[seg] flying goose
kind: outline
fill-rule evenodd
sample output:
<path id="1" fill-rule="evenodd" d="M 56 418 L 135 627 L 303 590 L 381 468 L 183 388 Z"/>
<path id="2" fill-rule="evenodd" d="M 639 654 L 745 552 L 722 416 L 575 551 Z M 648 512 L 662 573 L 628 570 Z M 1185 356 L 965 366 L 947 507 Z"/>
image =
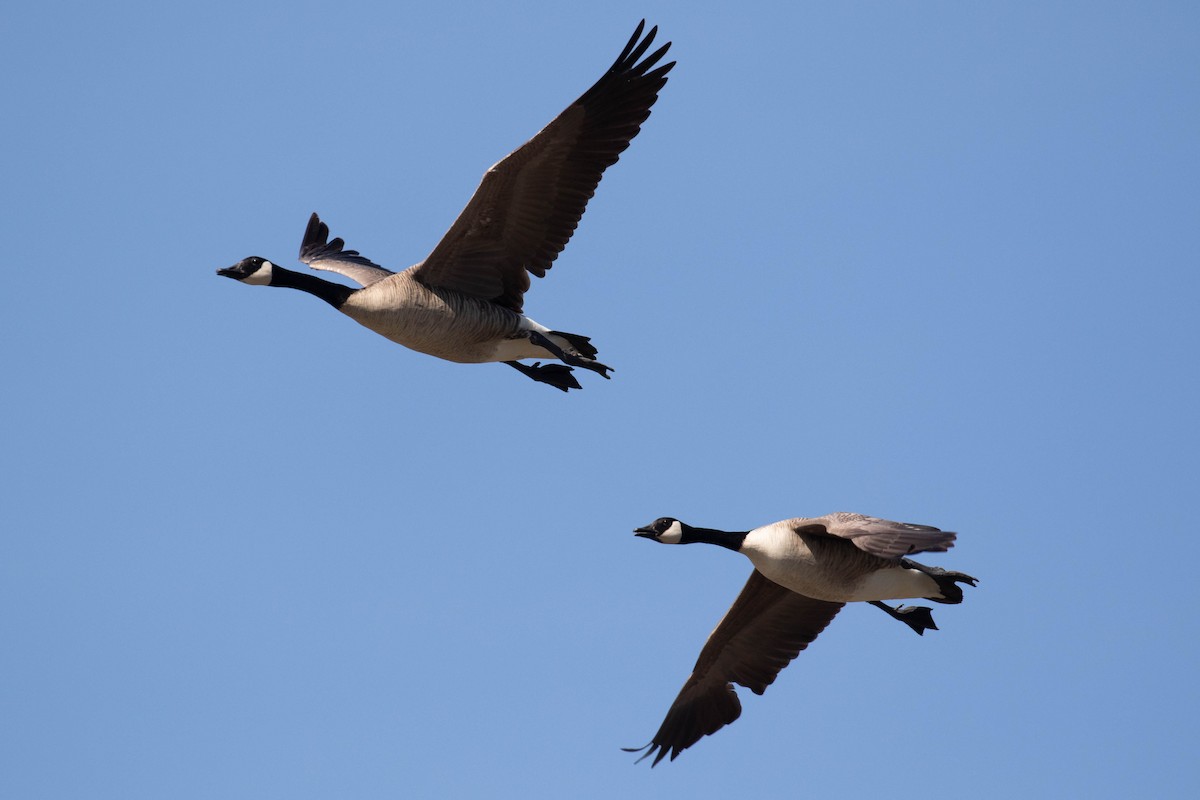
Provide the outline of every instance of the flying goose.
<path id="1" fill-rule="evenodd" d="M 359 323 L 408 348 L 455 362 L 470 363 L 503 361 L 534 380 L 565 390 L 581 387 L 570 368 L 581 367 L 609 377 L 588 337 L 546 328 L 523 314 L 523 294 L 530 287 L 529 273 L 543 278 L 571 237 L 606 168 L 616 162 L 644 123 L 675 61 L 654 68 L 670 47 L 669 42 L 643 58 L 656 35 L 656 26 L 643 37 L 644 19 L 610 69 L 588 90 L 528 142 L 490 168 L 464 210 L 425 260 L 397 274 L 344 247 L 342 238 L 328 239 L 330 229 L 313 213 L 300 248 L 299 260 L 312 268 L 337 272 L 362 285 L 357 289 L 283 268 L 259 256 L 250 257 L 217 273 L 250 284 L 295 288 L 313 294 Z M 521 364 L 518 359 L 559 359 L 563 364 Z"/>
<path id="2" fill-rule="evenodd" d="M 738 683 L 761 695 L 785 666 L 813 641 L 847 602 L 864 601 L 875 605 L 919 632 L 934 627 L 928 608 L 892 608 L 883 599 L 922 598 L 941 603 L 960 603 L 964 595 L 957 583 L 976 585 L 976 579 L 965 574 L 922 565 L 904 557 L 918 552 L 943 552 L 952 547 L 957 534 L 932 527 L 895 522 L 854 513 L 839 512 L 820 517 L 784 520 L 743 533 L 693 527 L 667 516 L 634 531 L 636 535 L 666 544 L 709 543 L 745 554 L 756 567 L 744 588 L 707 640 L 692 671 L 650 744 L 626 751 L 646 751 L 639 760 L 654 755 L 653 766 L 669 754 L 671 761 L 705 735 L 710 735 L 740 717 L 741 706 L 731 682 Z"/>

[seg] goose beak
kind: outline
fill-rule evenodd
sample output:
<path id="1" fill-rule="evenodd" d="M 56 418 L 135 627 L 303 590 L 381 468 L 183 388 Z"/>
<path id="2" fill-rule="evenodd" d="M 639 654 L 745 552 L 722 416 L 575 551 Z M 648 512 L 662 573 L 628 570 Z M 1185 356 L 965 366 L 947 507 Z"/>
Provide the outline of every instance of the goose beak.
<path id="1" fill-rule="evenodd" d="M 634 529 L 635 536 L 645 538 L 656 539 L 658 535 L 656 532 L 649 528 L 645 527 L 642 527 Z"/>
<path id="2" fill-rule="evenodd" d="M 250 278 L 249 282 L 264 284 L 269 283 L 270 275 L 270 261 L 257 257 L 248 257 L 229 267 L 218 269 L 217 275 L 245 282 Z M 252 280 L 256 275 L 261 276 L 259 281 Z"/>

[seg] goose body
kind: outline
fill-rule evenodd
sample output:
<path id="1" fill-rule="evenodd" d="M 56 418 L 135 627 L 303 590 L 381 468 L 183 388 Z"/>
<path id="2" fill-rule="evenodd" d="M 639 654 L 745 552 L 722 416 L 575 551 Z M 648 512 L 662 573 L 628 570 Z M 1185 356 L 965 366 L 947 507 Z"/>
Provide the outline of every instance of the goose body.
<path id="1" fill-rule="evenodd" d="M 813 518 L 792 518 L 740 533 L 694 527 L 667 516 L 635 531 L 636 535 L 667 544 L 708 543 L 736 551 L 748 557 L 755 568 L 741 593 L 707 640 L 692 672 L 649 745 L 633 749 L 658 762 L 668 756 L 673 760 L 681 751 L 739 717 L 742 709 L 732 684 L 738 683 L 761 695 L 781 670 L 818 636 L 847 602 L 869 602 L 919 633 L 936 628 L 928 607 L 890 607 L 883 600 L 921 598 L 941 603 L 961 603 L 964 594 L 958 584 L 976 585 L 974 577 L 912 562 L 907 556 L 918 552 L 943 552 L 952 547 L 957 534 L 932 527 L 891 521 L 859 514 L 841 512 Z"/>
<path id="2" fill-rule="evenodd" d="M 879 601 L 892 599 L 933 598 L 939 594 L 938 585 L 927 573 L 900 565 L 897 558 L 908 553 L 947 549 L 953 541 L 955 534 L 928 527 L 897 523 L 857 514 L 841 512 L 817 518 L 797 518 L 778 522 L 752 530 L 747 535 L 740 550 L 766 578 L 799 594 L 832 602 Z M 889 534 L 899 536 L 904 545 L 884 548 L 873 537 Z"/>
<path id="3" fill-rule="evenodd" d="M 217 273 L 249 284 L 293 288 L 311 293 L 366 327 L 410 349 L 458 363 L 505 362 L 531 378 L 565 391 L 580 387 L 571 367 L 583 367 L 607 378 L 611 368 L 594 359 L 597 354 L 588 337 L 549 329 L 523 314 L 523 298 L 532 274 L 543 278 L 572 235 L 603 174 L 638 133 L 675 62 L 656 66 L 670 47 L 670 42 L 647 54 L 658 28 L 645 32 L 643 20 L 611 68 L 593 86 L 529 141 L 486 171 L 478 189 L 453 225 L 426 259 L 398 273 L 388 269 L 345 247 L 342 238 L 329 239 L 329 227 L 313 213 L 300 248 L 300 261 L 315 269 L 335 271 L 362 285 L 357 289 L 282 267 L 255 255 Z M 559 360 L 559 364 L 521 364 L 522 359 Z"/>
<path id="4" fill-rule="evenodd" d="M 424 285 L 407 270 L 351 294 L 340 310 L 355 321 L 389 339 L 413 350 L 458 363 L 479 363 L 529 358 L 555 358 L 554 354 L 544 348 L 533 345 L 523 333 L 529 330 L 551 332 L 526 316 L 499 305 L 459 292 Z M 564 339 L 559 339 L 559 346 L 567 349 L 572 346 Z"/>

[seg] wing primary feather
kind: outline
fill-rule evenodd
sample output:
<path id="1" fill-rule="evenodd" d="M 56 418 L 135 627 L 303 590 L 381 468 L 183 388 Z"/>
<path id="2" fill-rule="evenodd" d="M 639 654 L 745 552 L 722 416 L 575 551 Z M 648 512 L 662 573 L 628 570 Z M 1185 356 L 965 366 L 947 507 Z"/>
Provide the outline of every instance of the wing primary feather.
<path id="1" fill-rule="evenodd" d="M 611 66 L 594 84 L 530 140 L 489 169 L 472 198 L 441 241 L 424 261 L 413 268 L 413 277 L 426 284 L 464 292 L 521 313 L 530 274 L 543 278 L 572 236 L 607 167 L 615 163 L 645 122 L 675 62 L 657 66 L 671 44 L 666 43 L 643 59 L 658 32 L 655 26 L 646 35 L 644 19 Z"/>
<path id="2" fill-rule="evenodd" d="M 366 286 L 390 276 L 393 272 L 379 265 L 352 249 L 345 249 L 345 243 L 340 237 L 329 240 L 329 228 L 314 211 L 310 218 L 300 247 L 299 256 L 300 261 L 315 269 L 337 272 Z"/>

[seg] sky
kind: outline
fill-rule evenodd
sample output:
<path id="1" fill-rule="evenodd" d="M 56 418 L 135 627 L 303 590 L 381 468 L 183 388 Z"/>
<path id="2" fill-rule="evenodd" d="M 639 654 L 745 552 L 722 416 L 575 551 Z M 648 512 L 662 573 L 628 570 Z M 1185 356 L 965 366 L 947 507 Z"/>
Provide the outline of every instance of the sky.
<path id="1" fill-rule="evenodd" d="M 1197 787 L 1198 543 L 1192 520 L 1199 463 L 1200 10 L 1194 3 L 559 3 L 213 3 L 19 3 L 5 13 L 0 73 L 5 312 L 0 319 L 0 795 L 7 798 L 662 797 L 1186 797 Z M 639 137 L 605 177 L 568 249 L 526 296 L 526 311 L 542 324 L 591 336 L 614 379 L 580 373 L 583 391 L 563 394 L 500 365 L 457 365 L 405 350 L 301 294 L 238 285 L 214 272 L 252 254 L 290 266 L 314 210 L 353 248 L 395 270 L 423 259 L 466 203 L 485 169 L 535 133 L 601 75 L 645 16 L 679 61 Z M 649 742 L 711 630 L 751 573 L 748 560 L 717 547 L 659 548 L 631 533 L 660 515 L 730 531 L 841 509 L 959 531 L 957 547 L 925 561 L 979 577 L 961 605 L 934 608 L 940 630 L 919 637 L 872 608 L 848 607 L 760 698 L 741 688 L 742 719 L 653 770 L 619 748 Z"/>

